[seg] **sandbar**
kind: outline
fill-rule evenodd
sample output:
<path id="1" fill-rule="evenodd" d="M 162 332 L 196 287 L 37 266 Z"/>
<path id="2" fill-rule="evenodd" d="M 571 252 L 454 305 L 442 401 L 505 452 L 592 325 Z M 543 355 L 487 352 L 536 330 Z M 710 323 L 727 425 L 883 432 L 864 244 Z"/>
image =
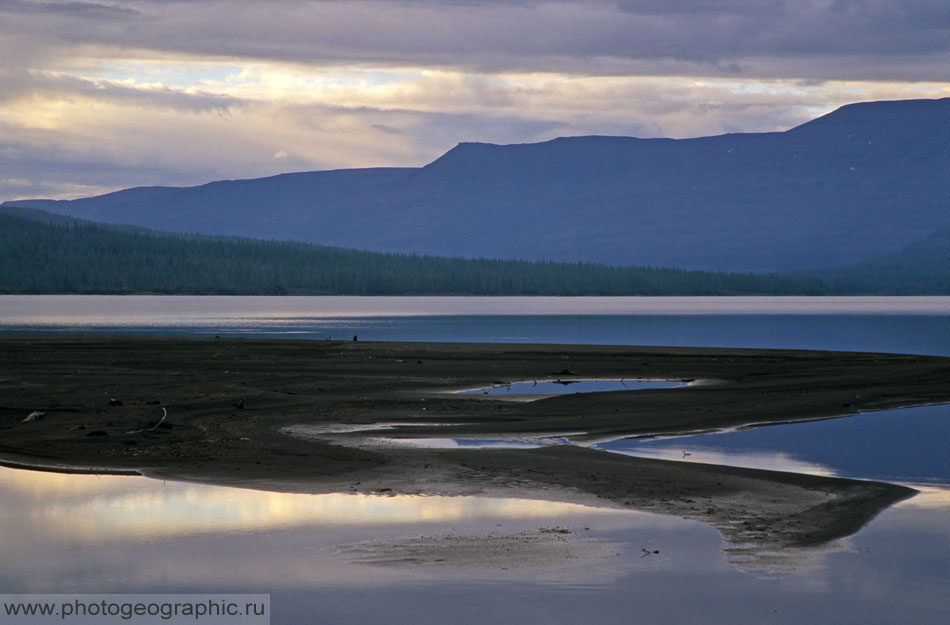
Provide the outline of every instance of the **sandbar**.
<path id="1" fill-rule="evenodd" d="M 700 520 L 720 530 L 729 549 L 751 562 L 786 550 L 819 548 L 854 533 L 887 506 L 915 494 L 909 487 L 877 482 L 630 457 L 590 448 L 588 443 L 615 438 L 679 434 L 858 415 L 865 411 L 950 402 L 950 359 L 930 356 L 789 350 L 662 347 L 209 339 L 64 335 L 0 336 L 0 456 L 5 462 L 48 469 L 140 473 L 151 476 L 293 492 L 523 496 L 647 511 Z M 555 395 L 534 399 L 462 394 L 456 391 L 521 381 L 585 379 L 673 380 L 691 383 L 680 388 Z M 557 438 L 570 443 L 530 449 L 440 449 L 384 443 L 390 438 Z M 306 437 L 287 434 L 300 425 L 309 429 Z"/>

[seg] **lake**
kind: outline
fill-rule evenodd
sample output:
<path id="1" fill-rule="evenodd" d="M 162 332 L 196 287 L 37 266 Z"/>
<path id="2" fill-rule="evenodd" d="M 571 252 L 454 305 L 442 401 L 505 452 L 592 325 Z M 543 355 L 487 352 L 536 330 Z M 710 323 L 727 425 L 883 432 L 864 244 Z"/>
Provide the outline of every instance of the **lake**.
<path id="1" fill-rule="evenodd" d="M 0 467 L 0 593 L 222 592 L 271 593 L 272 623 L 729 623 L 946 623 L 950 611 L 950 467 L 945 450 L 950 436 L 950 408 L 936 406 L 865 414 L 857 417 L 687 438 L 606 442 L 598 445 L 619 453 L 891 481 L 916 486 L 922 493 L 888 509 L 852 537 L 818 550 L 804 550 L 779 570 L 751 569 L 724 556 L 722 536 L 706 524 L 644 512 L 521 499 L 286 494 L 153 480 L 135 476 L 65 475 Z M 326 339 L 482 341 L 808 348 L 950 355 L 950 298 L 296 298 L 1 296 L 0 332 L 68 332 Z M 376 541 L 434 540 L 465 546 L 469 538 L 489 536 L 499 552 L 480 559 L 424 565 L 366 562 L 362 546 Z M 503 559 L 504 541 L 517 540 L 531 545 L 518 562 Z"/>
<path id="2" fill-rule="evenodd" d="M 757 347 L 848 350 L 950 355 L 950 297 L 606 297 L 602 298 L 516 297 L 371 297 L 69 296 L 0 296 L 0 332 L 72 332 L 159 335 L 339 339 L 406 341 L 522 342 L 590 344 Z"/>

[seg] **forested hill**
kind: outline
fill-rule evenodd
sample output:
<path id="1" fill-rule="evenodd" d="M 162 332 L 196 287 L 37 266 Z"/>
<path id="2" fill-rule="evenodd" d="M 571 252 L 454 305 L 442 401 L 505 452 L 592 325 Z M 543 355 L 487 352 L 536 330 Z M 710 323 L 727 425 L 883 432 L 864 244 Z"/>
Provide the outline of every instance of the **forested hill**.
<path id="1" fill-rule="evenodd" d="M 883 293 L 897 295 L 950 295 L 950 227 L 944 227 L 925 239 L 896 252 L 882 255 L 876 258 L 850 266 L 812 273 L 827 283 L 847 292 Z"/>
<path id="2" fill-rule="evenodd" d="M 356 295 L 464 294 L 481 295 L 701 295 L 822 293 L 822 281 L 813 277 L 764 276 L 572 263 L 458 259 L 355 251 L 297 243 L 192 235 L 179 235 L 123 228 L 75 220 L 45 218 L 30 210 L 19 214 L 2 213 L 0 221 L 0 293 L 179 294 L 344 294 Z"/>

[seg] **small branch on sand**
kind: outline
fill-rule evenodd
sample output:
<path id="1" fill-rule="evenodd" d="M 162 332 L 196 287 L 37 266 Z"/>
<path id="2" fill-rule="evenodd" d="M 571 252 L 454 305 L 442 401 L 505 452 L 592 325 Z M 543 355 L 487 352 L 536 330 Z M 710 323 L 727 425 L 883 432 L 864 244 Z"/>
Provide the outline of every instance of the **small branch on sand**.
<path id="1" fill-rule="evenodd" d="M 167 416 L 167 411 L 165 407 L 162 407 L 163 415 L 161 419 L 154 425 L 150 428 L 143 428 L 138 430 L 130 431 L 126 432 L 126 434 L 132 434 L 141 433 L 147 431 L 153 431 L 157 429 L 165 420 Z"/>

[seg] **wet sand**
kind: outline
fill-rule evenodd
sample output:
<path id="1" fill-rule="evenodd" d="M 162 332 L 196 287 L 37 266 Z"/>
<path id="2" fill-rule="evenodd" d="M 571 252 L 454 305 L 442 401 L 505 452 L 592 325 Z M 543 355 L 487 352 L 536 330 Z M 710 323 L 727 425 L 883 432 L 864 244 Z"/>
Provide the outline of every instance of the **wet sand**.
<path id="1" fill-rule="evenodd" d="M 760 558 L 783 549 L 821 546 L 853 533 L 886 507 L 915 493 L 902 485 L 627 457 L 576 445 L 547 446 L 536 449 L 437 449 L 388 444 L 381 438 L 440 437 L 514 438 L 556 436 L 578 443 L 632 436 L 662 435 L 854 415 L 862 411 L 950 402 L 950 359 L 921 356 L 779 350 L 492 344 L 390 343 L 59 336 L 0 336 L 0 456 L 7 461 L 56 469 L 139 472 L 148 475 L 284 491 L 511 496 L 516 495 L 648 511 L 700 520 L 717 528 L 740 557 Z M 583 378 L 690 380 L 694 384 L 679 388 L 549 396 L 538 399 L 458 394 L 456 390 L 522 381 Z M 307 437 L 286 434 L 295 425 L 310 428 Z"/>

